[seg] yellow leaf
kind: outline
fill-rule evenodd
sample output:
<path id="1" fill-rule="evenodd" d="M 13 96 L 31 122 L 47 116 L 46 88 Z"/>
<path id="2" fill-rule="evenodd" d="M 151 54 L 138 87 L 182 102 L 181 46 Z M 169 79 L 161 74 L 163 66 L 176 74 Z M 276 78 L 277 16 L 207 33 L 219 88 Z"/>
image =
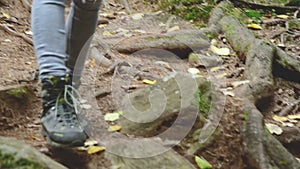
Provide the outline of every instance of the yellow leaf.
<path id="1" fill-rule="evenodd" d="M 226 76 L 227 74 L 225 71 L 224 73 L 216 75 L 214 76 L 217 78 L 222 78 Z"/>
<path id="2" fill-rule="evenodd" d="M 251 29 L 257 30 L 261 30 L 262 28 L 260 25 L 252 23 L 253 24 L 248 24 L 247 27 Z"/>
<path id="3" fill-rule="evenodd" d="M 148 84 L 152 85 L 156 83 L 156 80 L 152 80 L 144 79 L 142 82 L 146 84 Z"/>
<path id="4" fill-rule="evenodd" d="M 147 32 L 145 30 L 135 29 L 136 30 L 132 30 L 132 32 L 137 33 L 142 33 L 142 34 Z"/>
<path id="5" fill-rule="evenodd" d="M 120 113 L 116 112 L 117 113 L 109 113 L 105 114 L 104 119 L 106 121 L 115 121 L 119 119 L 120 117 Z"/>
<path id="6" fill-rule="evenodd" d="M 213 45 L 211 45 L 210 48 L 210 50 L 214 53 L 218 55 L 225 56 L 231 55 L 230 54 L 230 50 L 227 48 L 219 48 Z"/>
<path id="7" fill-rule="evenodd" d="M 99 24 L 98 26 L 99 28 L 103 28 L 107 26 L 109 24 Z"/>
<path id="8" fill-rule="evenodd" d="M 122 127 L 118 125 L 112 125 L 114 126 L 109 126 L 108 131 L 118 131 L 122 129 Z"/>
<path id="9" fill-rule="evenodd" d="M 195 161 L 197 165 L 200 169 L 210 169 L 214 167 L 205 159 L 203 157 L 195 156 Z"/>
<path id="10" fill-rule="evenodd" d="M 2 12 L 3 17 L 7 18 L 8 20 L 10 17 L 10 15 L 6 13 Z"/>
<path id="11" fill-rule="evenodd" d="M 216 67 L 214 67 L 210 69 L 210 72 L 215 72 L 223 68 L 218 66 Z"/>
<path id="12" fill-rule="evenodd" d="M 270 132 L 271 134 L 275 133 L 274 134 L 278 135 L 282 134 L 283 130 L 277 125 L 269 123 L 265 124 L 267 128 Z"/>
<path id="13" fill-rule="evenodd" d="M 138 13 L 134 14 L 130 17 L 133 17 L 131 18 L 135 20 L 139 20 L 143 18 L 144 14 L 142 13 Z"/>
<path id="14" fill-rule="evenodd" d="M 113 19 L 117 17 L 112 13 L 100 13 L 99 15 L 103 17 L 105 17 L 109 19 Z"/>
<path id="15" fill-rule="evenodd" d="M 278 15 L 275 17 L 283 19 L 288 19 L 290 17 L 287 15 L 282 14 L 284 15 Z"/>
<path id="16" fill-rule="evenodd" d="M 110 32 L 105 30 L 105 32 L 104 30 L 102 34 L 105 36 L 111 36 L 113 34 Z"/>
<path id="17" fill-rule="evenodd" d="M 97 64 L 97 62 L 95 58 L 93 58 L 89 60 L 87 64 L 87 66 L 92 68 L 96 66 Z"/>
<path id="18" fill-rule="evenodd" d="M 173 27 L 168 29 L 167 32 L 171 32 L 180 30 L 179 26 L 175 26 Z"/>
<path id="19" fill-rule="evenodd" d="M 300 120 L 300 114 L 295 114 L 297 115 L 288 115 L 288 118 L 292 120 Z"/>
<path id="20" fill-rule="evenodd" d="M 94 154 L 105 150 L 105 147 L 99 146 L 92 146 L 88 147 L 88 151 L 87 149 L 88 154 Z"/>
<path id="21" fill-rule="evenodd" d="M 285 122 L 289 120 L 287 117 L 280 116 L 274 115 L 273 118 L 273 120 L 280 122 Z"/>

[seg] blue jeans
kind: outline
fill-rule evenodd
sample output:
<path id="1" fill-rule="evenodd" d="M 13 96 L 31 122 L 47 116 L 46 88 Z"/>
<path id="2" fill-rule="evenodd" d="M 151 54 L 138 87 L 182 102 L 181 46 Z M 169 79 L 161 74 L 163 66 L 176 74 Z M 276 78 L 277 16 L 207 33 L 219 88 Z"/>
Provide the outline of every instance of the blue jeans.
<path id="1" fill-rule="evenodd" d="M 84 68 L 84 64 L 89 46 L 97 25 L 98 13 L 102 0 L 73 0 L 67 22 L 65 22 L 65 8 L 66 0 L 33 0 L 32 15 L 31 19 L 33 36 L 34 46 L 39 66 L 40 79 L 48 78 L 50 76 L 63 76 L 66 74 L 73 74 L 73 81 L 78 81 Z"/>

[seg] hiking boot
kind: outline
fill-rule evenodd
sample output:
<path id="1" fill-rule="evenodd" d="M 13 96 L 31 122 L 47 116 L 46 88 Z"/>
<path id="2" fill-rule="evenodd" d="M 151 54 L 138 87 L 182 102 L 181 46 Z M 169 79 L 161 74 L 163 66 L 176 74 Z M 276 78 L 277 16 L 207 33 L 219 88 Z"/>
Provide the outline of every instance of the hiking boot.
<path id="1" fill-rule="evenodd" d="M 79 102 L 78 99 L 79 95 L 77 90 L 71 85 L 72 81 L 69 75 L 62 77 L 51 77 L 47 79 L 42 80 L 42 93 L 43 111 L 41 119 L 42 125 L 42 133 L 47 139 L 51 145 L 58 146 L 69 147 L 82 146 L 88 137 L 88 125 L 86 121 L 82 118 L 80 114 L 82 110 L 79 106 Z"/>

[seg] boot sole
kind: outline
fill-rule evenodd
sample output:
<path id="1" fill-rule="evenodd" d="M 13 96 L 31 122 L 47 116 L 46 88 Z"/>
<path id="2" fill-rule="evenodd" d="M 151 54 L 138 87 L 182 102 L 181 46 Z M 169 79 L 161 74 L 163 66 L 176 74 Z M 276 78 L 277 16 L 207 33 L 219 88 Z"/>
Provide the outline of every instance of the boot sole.
<path id="1" fill-rule="evenodd" d="M 84 145 L 84 143 L 79 142 L 75 140 L 72 142 L 68 144 L 64 144 L 56 142 L 50 139 L 50 138 L 45 129 L 42 127 L 41 129 L 41 133 L 44 137 L 50 146 L 56 147 L 67 148 L 72 148 L 79 147 Z"/>

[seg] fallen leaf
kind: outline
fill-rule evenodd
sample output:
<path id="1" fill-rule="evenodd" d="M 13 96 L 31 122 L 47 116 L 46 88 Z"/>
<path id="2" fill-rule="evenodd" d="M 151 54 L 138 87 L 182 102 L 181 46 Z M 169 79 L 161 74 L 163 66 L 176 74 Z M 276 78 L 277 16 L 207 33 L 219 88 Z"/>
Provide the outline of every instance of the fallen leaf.
<path id="1" fill-rule="evenodd" d="M 168 32 L 171 32 L 180 30 L 180 27 L 179 26 L 175 26 L 170 28 L 166 31 Z"/>
<path id="2" fill-rule="evenodd" d="M 275 115 L 273 116 L 273 120 L 274 120 L 278 122 L 285 122 L 289 120 L 287 117 L 280 116 Z"/>
<path id="3" fill-rule="evenodd" d="M 200 72 L 199 69 L 195 68 L 190 68 L 189 67 L 188 72 L 193 75 L 197 75 L 201 73 Z"/>
<path id="4" fill-rule="evenodd" d="M 31 31 L 25 31 L 25 34 L 30 35 L 32 36 L 33 34 L 33 32 Z"/>
<path id="5" fill-rule="evenodd" d="M 292 120 L 300 120 L 300 114 L 297 114 L 293 115 L 288 115 L 288 118 Z"/>
<path id="6" fill-rule="evenodd" d="M 281 14 L 283 15 L 278 15 L 275 17 L 283 19 L 288 19 L 290 17 L 287 15 Z"/>
<path id="7" fill-rule="evenodd" d="M 289 122 L 285 123 L 286 122 L 281 122 L 282 126 L 287 127 L 291 127 L 296 126 L 294 124 Z"/>
<path id="8" fill-rule="evenodd" d="M 103 28 L 107 26 L 109 24 L 100 24 L 99 23 L 98 28 Z"/>
<path id="9" fill-rule="evenodd" d="M 129 33 L 129 30 L 123 28 L 119 28 L 113 32 L 120 34 L 125 34 Z"/>
<path id="10" fill-rule="evenodd" d="M 145 30 L 135 29 L 136 30 L 132 30 L 132 32 L 137 33 L 142 33 L 143 34 L 147 32 Z"/>
<path id="11" fill-rule="evenodd" d="M 123 128 L 119 125 L 112 125 L 114 126 L 109 126 L 108 131 L 119 131 Z"/>
<path id="12" fill-rule="evenodd" d="M 210 72 L 214 72 L 224 68 L 218 66 L 216 67 L 214 67 L 210 69 Z"/>
<path id="13" fill-rule="evenodd" d="M 87 149 L 88 154 L 91 154 L 89 155 L 93 154 L 104 151 L 105 149 L 105 147 L 99 146 L 92 146 L 88 147 L 88 151 Z"/>
<path id="14" fill-rule="evenodd" d="M 105 36 L 109 36 L 114 35 L 112 33 L 106 30 L 104 31 L 103 31 L 102 35 Z"/>
<path id="15" fill-rule="evenodd" d="M 234 92 L 230 91 L 223 91 L 223 93 L 224 95 L 234 97 L 235 96 Z"/>
<path id="16" fill-rule="evenodd" d="M 261 30 L 262 28 L 260 25 L 252 23 L 253 24 L 248 24 L 247 27 L 248 28 L 256 30 Z"/>
<path id="17" fill-rule="evenodd" d="M 90 59 L 87 63 L 87 66 L 91 68 L 95 67 L 97 64 L 97 60 L 94 58 Z"/>
<path id="18" fill-rule="evenodd" d="M 134 14 L 130 17 L 133 17 L 131 18 L 135 20 L 139 20 L 143 18 L 144 14 L 142 13 L 138 13 Z"/>
<path id="19" fill-rule="evenodd" d="M 4 18 L 9 19 L 10 17 L 10 15 L 6 13 L 2 12 L 3 17 L 6 17 Z"/>
<path id="20" fill-rule="evenodd" d="M 99 15 L 106 18 L 110 19 L 114 19 L 117 17 L 112 13 L 100 13 Z"/>
<path id="21" fill-rule="evenodd" d="M 230 55 L 230 51 L 229 48 L 219 48 L 213 45 L 211 45 L 210 48 L 211 51 L 216 54 L 222 56 L 226 56 Z"/>
<path id="22" fill-rule="evenodd" d="M 215 75 L 216 78 L 222 78 L 226 76 L 228 74 L 226 72 L 219 74 Z"/>
<path id="23" fill-rule="evenodd" d="M 152 85 L 156 83 L 156 80 L 152 80 L 144 79 L 142 82 L 146 84 L 148 84 Z"/>
<path id="24" fill-rule="evenodd" d="M 90 141 L 86 141 L 84 144 L 85 147 L 92 146 L 96 146 L 98 143 L 98 141 L 94 140 L 88 140 Z"/>
<path id="25" fill-rule="evenodd" d="M 120 114 L 117 112 L 113 113 L 109 113 L 105 114 L 104 119 L 106 121 L 115 121 L 119 119 L 120 118 Z"/>
<path id="26" fill-rule="evenodd" d="M 208 161 L 203 158 L 201 158 L 197 156 L 195 156 L 195 161 L 197 165 L 200 169 L 211 169 L 212 167 L 212 166 Z"/>
<path id="27" fill-rule="evenodd" d="M 159 26 L 162 27 L 166 26 L 166 24 L 164 23 L 159 23 Z"/>
<path id="28" fill-rule="evenodd" d="M 236 88 L 240 86 L 251 82 L 248 80 L 243 80 L 245 81 L 240 81 L 232 82 L 231 84 L 233 88 Z"/>
<path id="29" fill-rule="evenodd" d="M 91 105 L 87 104 L 84 104 L 80 105 L 81 108 L 86 109 L 91 109 L 93 107 Z"/>
<path id="30" fill-rule="evenodd" d="M 275 133 L 274 134 L 278 135 L 282 134 L 283 130 L 277 125 L 269 123 L 267 123 L 265 124 L 267 128 L 270 132 L 271 134 Z"/>

